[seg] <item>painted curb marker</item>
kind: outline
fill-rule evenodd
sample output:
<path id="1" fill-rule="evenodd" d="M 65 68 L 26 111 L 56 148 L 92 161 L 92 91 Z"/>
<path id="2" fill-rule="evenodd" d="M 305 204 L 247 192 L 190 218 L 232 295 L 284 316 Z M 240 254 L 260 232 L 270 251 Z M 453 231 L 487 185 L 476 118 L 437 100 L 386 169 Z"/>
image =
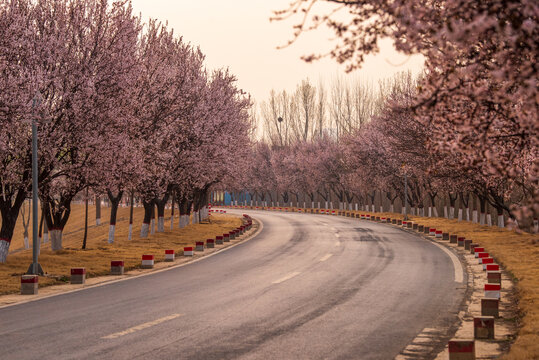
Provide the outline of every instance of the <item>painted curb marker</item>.
<path id="1" fill-rule="evenodd" d="M 112 262 L 111 260 L 111 275 L 123 275 L 124 273 L 124 261 L 117 260 L 113 260 Z"/>
<path id="2" fill-rule="evenodd" d="M 82 268 L 71 268 L 70 273 L 71 274 L 70 279 L 70 283 L 73 284 L 85 284 L 86 272 L 85 268 L 81 267 Z"/>
<path id="3" fill-rule="evenodd" d="M 142 260 L 141 267 L 145 269 L 150 269 L 154 267 L 154 255 L 142 255 Z"/>
<path id="4" fill-rule="evenodd" d="M 171 249 L 167 250 L 165 250 L 165 261 L 169 261 L 170 262 L 175 260 L 175 251 Z"/>
<path id="5" fill-rule="evenodd" d="M 21 278 L 21 295 L 34 295 L 38 294 L 38 282 L 39 278 L 38 275 L 22 275 Z"/>

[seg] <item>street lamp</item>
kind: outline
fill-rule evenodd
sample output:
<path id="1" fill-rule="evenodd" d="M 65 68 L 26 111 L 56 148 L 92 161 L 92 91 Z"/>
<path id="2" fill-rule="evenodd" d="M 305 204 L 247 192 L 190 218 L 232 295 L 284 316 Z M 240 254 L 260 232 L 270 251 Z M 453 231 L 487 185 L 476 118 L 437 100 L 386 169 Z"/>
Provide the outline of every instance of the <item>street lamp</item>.
<path id="1" fill-rule="evenodd" d="M 406 221 L 408 220 L 407 211 L 407 173 L 405 167 L 406 164 L 404 162 L 402 165 L 403 172 L 404 170 L 404 181 L 405 185 L 404 190 L 404 221 Z"/>
<path id="2" fill-rule="evenodd" d="M 44 273 L 42 268 L 38 262 L 39 248 L 40 244 L 38 240 L 38 170 L 37 147 L 37 124 L 35 118 L 35 108 L 41 104 L 41 95 L 38 91 L 32 100 L 32 218 L 33 230 L 32 228 L 33 240 L 33 262 L 28 269 L 27 274 L 39 275 L 43 275 Z"/>
<path id="3" fill-rule="evenodd" d="M 277 120 L 278 120 L 279 124 L 279 132 L 281 147 L 283 146 L 282 131 L 282 126 L 283 118 L 279 116 Z"/>

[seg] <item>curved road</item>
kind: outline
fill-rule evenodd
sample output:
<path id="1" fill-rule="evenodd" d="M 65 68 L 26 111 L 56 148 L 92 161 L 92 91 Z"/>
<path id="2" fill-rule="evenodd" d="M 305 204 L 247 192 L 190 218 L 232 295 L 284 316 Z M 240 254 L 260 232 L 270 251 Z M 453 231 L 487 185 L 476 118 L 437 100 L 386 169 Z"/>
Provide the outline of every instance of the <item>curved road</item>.
<path id="1" fill-rule="evenodd" d="M 447 254 L 432 243 L 394 227 L 342 217 L 286 213 L 247 211 L 254 217 L 263 221 L 264 228 L 254 239 L 189 265 L 150 275 L 0 309 L 0 359 L 96 359 L 101 358 L 126 359 L 392 359 L 425 328 L 435 328 L 453 323 L 464 295 L 464 285 L 455 282 L 455 266 Z"/>

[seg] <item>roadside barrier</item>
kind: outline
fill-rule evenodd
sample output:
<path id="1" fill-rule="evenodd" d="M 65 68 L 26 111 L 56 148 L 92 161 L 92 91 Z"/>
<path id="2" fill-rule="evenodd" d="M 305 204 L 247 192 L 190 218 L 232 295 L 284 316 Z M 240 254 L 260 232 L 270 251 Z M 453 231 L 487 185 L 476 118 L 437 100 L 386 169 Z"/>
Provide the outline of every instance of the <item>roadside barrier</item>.
<path id="1" fill-rule="evenodd" d="M 464 242 L 464 249 L 466 250 L 470 250 L 470 246 L 472 242 L 472 240 L 470 239 L 465 239 Z"/>
<path id="2" fill-rule="evenodd" d="M 492 284 L 500 284 L 501 286 L 501 271 L 487 271 L 487 283 Z"/>
<path id="3" fill-rule="evenodd" d="M 175 251 L 173 250 L 165 250 L 165 261 L 174 261 L 175 259 Z"/>
<path id="4" fill-rule="evenodd" d="M 123 275 L 124 273 L 124 261 L 114 260 L 112 261 L 111 262 L 111 275 Z"/>
<path id="5" fill-rule="evenodd" d="M 467 339 L 453 339 L 448 342 L 449 360 L 475 360 L 475 341 Z"/>
<path id="6" fill-rule="evenodd" d="M 184 247 L 183 252 L 184 256 L 192 256 L 194 255 L 193 251 L 193 247 Z"/>
<path id="7" fill-rule="evenodd" d="M 440 230 L 436 230 L 435 232 L 435 236 L 436 238 L 440 238 L 441 240 L 442 236 L 442 231 Z"/>
<path id="8" fill-rule="evenodd" d="M 209 248 L 214 248 L 215 246 L 215 240 L 213 239 L 207 239 L 206 242 L 206 247 Z"/>
<path id="9" fill-rule="evenodd" d="M 480 246 L 476 246 L 478 247 L 475 247 L 471 250 L 475 257 L 478 258 L 479 253 L 481 253 L 485 251 L 486 250 L 482 247 Z"/>
<path id="10" fill-rule="evenodd" d="M 493 298 L 500 299 L 501 297 L 501 285 L 499 284 L 490 284 L 488 283 L 484 285 L 484 297 L 489 298 Z"/>
<path id="11" fill-rule="evenodd" d="M 150 269 L 154 267 L 154 255 L 142 255 L 142 260 L 141 267 L 146 269 Z"/>
<path id="12" fill-rule="evenodd" d="M 38 275 L 22 275 L 21 278 L 21 295 L 34 295 L 38 294 L 38 282 L 39 278 Z"/>
<path id="13" fill-rule="evenodd" d="M 457 243 L 457 235 L 455 234 L 451 234 L 450 237 L 450 243 Z"/>
<path id="14" fill-rule="evenodd" d="M 458 237 L 457 240 L 457 246 L 459 247 L 463 247 L 464 245 L 465 237 Z"/>
<path id="15" fill-rule="evenodd" d="M 71 273 L 70 279 L 70 283 L 73 284 L 85 284 L 86 272 L 85 268 L 81 267 L 82 268 L 71 268 L 70 275 Z"/>
<path id="16" fill-rule="evenodd" d="M 494 316 L 482 316 L 480 317 L 474 317 L 473 322 L 474 320 L 474 339 L 494 339 Z"/>
<path id="17" fill-rule="evenodd" d="M 493 298 L 482 298 L 481 301 L 481 315 L 484 316 L 492 316 L 496 318 L 500 317 L 499 316 L 499 299 Z"/>
<path id="18" fill-rule="evenodd" d="M 230 235 L 228 233 L 224 233 L 226 234 L 223 234 L 223 241 L 225 242 L 229 242 L 230 240 Z"/>
<path id="19" fill-rule="evenodd" d="M 435 236 L 436 234 L 436 229 L 434 228 L 429 228 L 429 236 Z"/>
<path id="20" fill-rule="evenodd" d="M 202 241 L 197 241 L 196 244 L 195 251 L 204 251 L 204 242 Z"/>
<path id="21" fill-rule="evenodd" d="M 216 236 L 216 241 L 214 242 L 218 245 L 222 245 L 223 243 L 223 236 Z"/>
<path id="22" fill-rule="evenodd" d="M 487 272 L 490 271 L 499 271 L 500 269 L 498 264 L 487 264 L 486 266 L 486 270 Z"/>

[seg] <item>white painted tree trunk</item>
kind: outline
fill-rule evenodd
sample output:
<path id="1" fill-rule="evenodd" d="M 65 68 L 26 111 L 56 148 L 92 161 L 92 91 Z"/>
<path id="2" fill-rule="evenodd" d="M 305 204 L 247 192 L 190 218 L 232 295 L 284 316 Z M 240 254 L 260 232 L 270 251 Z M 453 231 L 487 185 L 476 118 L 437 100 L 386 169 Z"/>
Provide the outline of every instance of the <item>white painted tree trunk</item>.
<path id="1" fill-rule="evenodd" d="M 306 202 L 303 202 L 303 207 L 305 210 L 306 206 Z"/>
<path id="2" fill-rule="evenodd" d="M 101 219 L 100 218 L 96 218 L 96 224 L 98 227 L 101 223 Z M 51 235 L 52 237 L 52 234 Z"/>
<path id="3" fill-rule="evenodd" d="M 534 219 L 533 223 L 534 225 L 534 233 L 538 233 L 539 231 L 539 221 L 538 219 Z"/>
<path id="4" fill-rule="evenodd" d="M 328 201 L 325 201 L 325 209 L 328 209 Z"/>
<path id="5" fill-rule="evenodd" d="M 489 212 L 486 216 L 487 220 L 487 224 L 488 226 L 492 226 L 492 218 L 490 213 Z"/>
<path id="6" fill-rule="evenodd" d="M 151 235 L 155 234 L 155 220 L 153 217 L 150 222 L 150 233 Z"/>
<path id="7" fill-rule="evenodd" d="M 333 202 L 330 202 L 330 208 L 333 209 L 334 207 L 333 206 Z"/>
<path id="8" fill-rule="evenodd" d="M 416 214 L 416 209 L 417 208 L 413 207 L 411 209 L 411 213 L 414 217 Z"/>
<path id="9" fill-rule="evenodd" d="M 429 206 L 428 209 L 428 217 L 432 217 L 432 207 Z"/>
<path id="10" fill-rule="evenodd" d="M 128 240 L 132 240 L 132 235 L 133 225 L 131 224 L 129 224 L 128 236 Z"/>
<path id="11" fill-rule="evenodd" d="M 25 249 L 29 249 L 30 245 L 29 247 L 29 240 L 28 236 L 24 236 L 24 243 Z"/>
<path id="12" fill-rule="evenodd" d="M 501 228 L 504 228 L 505 226 L 503 213 L 502 215 L 498 215 L 498 222 L 497 226 Z"/>
<path id="13" fill-rule="evenodd" d="M 358 211 L 358 203 L 355 203 L 355 211 Z"/>
<path id="14" fill-rule="evenodd" d="M 466 221 L 470 221 L 471 217 L 470 219 L 470 208 L 466 208 Z"/>
<path id="15" fill-rule="evenodd" d="M 383 210 L 383 206 L 380 206 L 379 210 L 380 208 L 380 213 L 381 213 L 385 212 Z"/>
<path id="16" fill-rule="evenodd" d="M 157 232 L 164 232 L 164 217 L 160 217 L 162 216 L 158 217 L 158 221 Z"/>
<path id="17" fill-rule="evenodd" d="M 433 208 L 434 217 L 439 217 L 438 214 L 437 209 L 438 208 L 434 207 Z"/>
<path id="18" fill-rule="evenodd" d="M 48 232 L 44 232 L 43 235 L 43 243 L 48 243 L 49 241 L 49 236 Z"/>
<path id="19" fill-rule="evenodd" d="M 320 205 L 320 201 L 319 203 L 318 201 L 317 208 L 320 209 L 321 203 Z"/>
<path id="20" fill-rule="evenodd" d="M 473 210 L 472 213 L 472 222 L 474 223 L 478 223 L 478 214 L 477 210 Z"/>
<path id="21" fill-rule="evenodd" d="M 108 243 L 111 244 L 114 242 L 115 226 L 116 225 L 109 225 Z"/>
<path id="22" fill-rule="evenodd" d="M 455 209 L 454 207 L 450 207 L 449 212 L 449 219 L 454 219 L 455 215 Z"/>
<path id="23" fill-rule="evenodd" d="M 54 230 L 50 230 L 51 248 L 51 250 L 55 251 L 63 249 L 62 248 L 62 230 L 58 230 L 56 229 Z"/>
<path id="24" fill-rule="evenodd" d="M 425 208 L 423 208 L 425 207 L 421 208 L 421 212 L 420 216 L 423 217 L 425 217 Z"/>
<path id="25" fill-rule="evenodd" d="M 174 216 L 171 216 L 170 219 L 170 230 L 173 230 L 174 226 Z"/>
<path id="26" fill-rule="evenodd" d="M 314 201 L 312 201 L 311 204 L 311 208 L 314 209 L 315 203 L 314 205 Z"/>
<path id="27" fill-rule="evenodd" d="M 141 232 L 140 237 L 143 238 L 147 238 L 148 236 L 150 224 L 146 223 L 143 223 L 141 227 Z"/>
<path id="28" fill-rule="evenodd" d="M 375 205 L 373 204 L 372 203 L 371 208 L 372 212 L 375 213 Z"/>
<path id="29" fill-rule="evenodd" d="M 444 218 L 449 218 L 447 206 L 444 206 L 444 211 L 443 209 L 444 213 Z"/>
<path id="30" fill-rule="evenodd" d="M 485 225 L 486 215 L 485 213 L 480 213 L 480 225 Z"/>
<path id="31" fill-rule="evenodd" d="M 2 239 L 0 239 L 0 263 L 5 263 L 6 261 L 9 250 L 10 242 Z"/>
<path id="32" fill-rule="evenodd" d="M 390 213 L 393 213 L 394 211 L 394 204 L 391 204 L 390 207 Z"/>
<path id="33" fill-rule="evenodd" d="M 458 213 L 458 221 L 462 221 L 463 219 L 463 213 L 462 209 L 459 208 Z"/>

